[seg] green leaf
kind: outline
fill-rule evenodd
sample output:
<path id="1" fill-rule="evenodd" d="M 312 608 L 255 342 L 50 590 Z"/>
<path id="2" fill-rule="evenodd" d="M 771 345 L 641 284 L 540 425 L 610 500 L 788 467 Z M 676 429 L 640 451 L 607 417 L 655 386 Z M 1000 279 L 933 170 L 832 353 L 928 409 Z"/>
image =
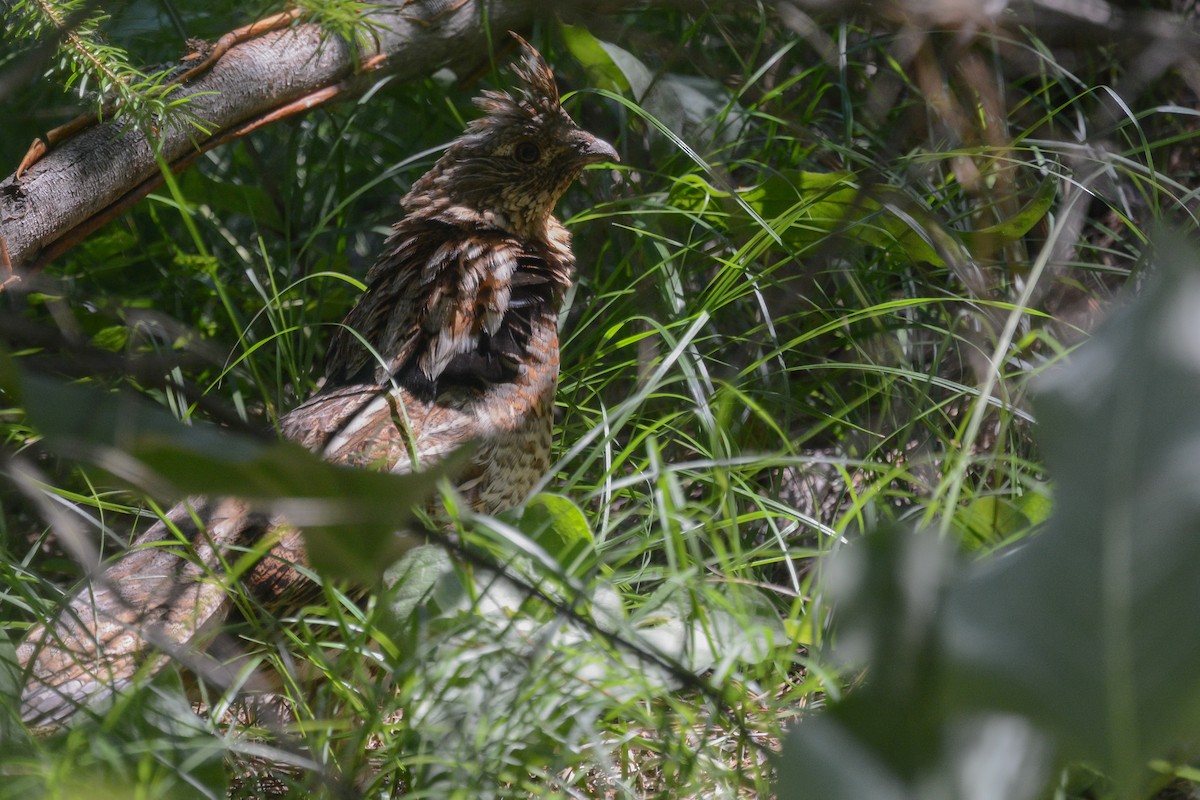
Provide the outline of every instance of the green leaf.
<path id="1" fill-rule="evenodd" d="M 521 526 L 531 539 L 561 564 L 569 568 L 574 565 L 581 568 L 571 569 L 572 574 L 578 575 L 590 567 L 594 559 L 588 558 L 581 565 L 580 557 L 593 552 L 594 538 L 587 520 L 581 509 L 567 497 L 557 494 L 542 492 L 527 502 L 521 521 Z"/>
<path id="2" fill-rule="evenodd" d="M 390 590 L 386 600 L 392 619 L 402 626 L 418 608 L 429 602 L 439 581 L 453 566 L 445 548 L 439 545 L 427 544 L 413 548 L 385 572 L 384 579 Z"/>
<path id="3" fill-rule="evenodd" d="M 22 673 L 13 643 L 5 632 L 0 631 L 0 747 L 11 747 L 14 741 L 25 740 L 25 727 L 20 723 L 19 702 L 23 685 Z"/>
<path id="4" fill-rule="evenodd" d="M 964 239 L 972 246 L 976 240 L 987 237 L 998 239 L 1003 242 L 1014 241 L 1020 238 L 1030 231 L 1034 225 L 1043 219 L 1050 210 L 1057 195 L 1058 182 L 1047 177 L 1038 188 L 1034 196 L 1012 217 L 996 224 L 965 234 Z"/>
<path id="5" fill-rule="evenodd" d="M 1015 502 L 1016 506 L 1031 524 L 1039 525 L 1050 518 L 1053 507 L 1052 498 L 1047 487 L 1036 487 L 1021 495 Z"/>
<path id="6" fill-rule="evenodd" d="M 280 231 L 283 227 L 278 207 L 269 193 L 263 187 L 244 184 L 235 184 L 202 175 L 199 171 L 192 170 L 183 173 L 177 178 L 181 192 L 194 203 L 208 205 L 222 220 L 230 214 L 238 214 L 250 216 L 260 226 Z"/>
<path id="7" fill-rule="evenodd" d="M 771 175 L 758 185 L 738 192 L 739 196 L 770 225 L 791 248 L 800 252 L 818 245 L 832 235 L 845 237 L 867 246 L 905 255 L 909 260 L 943 266 L 947 252 L 964 259 L 962 242 L 973 249 L 985 241 L 1002 243 L 1019 239 L 1047 214 L 1056 196 L 1056 183 L 1046 180 L 1031 200 L 1012 218 L 971 233 L 950 232 L 931 214 L 893 187 L 877 185 L 864 189 L 853 172 L 824 173 L 785 170 Z M 675 207 L 705 216 L 709 222 L 729 228 L 729 220 L 740 220 L 730 231 L 746 237 L 759 231 L 756 224 L 744 221 L 731 202 L 729 193 L 716 189 L 696 174 L 678 179 L 669 199 Z"/>
<path id="8" fill-rule="evenodd" d="M 962 569 L 951 546 L 932 535 L 914 535 L 898 530 L 880 530 L 842 550 L 831 562 L 827 576 L 828 594 L 835 604 L 837 655 L 850 666 L 868 665 L 866 683 L 822 714 L 803 722 L 787 737 L 778 769 L 780 800 L 854 800 L 882 798 L 893 800 L 1030 800 L 1038 795 L 1050 768 L 1051 745 L 1027 719 L 986 711 L 948 696 L 940 633 L 946 590 Z"/>
<path id="9" fill-rule="evenodd" d="M 1032 526 L 1032 522 L 1023 512 L 1019 505 L 1008 498 L 991 495 L 982 495 L 973 499 L 956 517 L 956 521 L 963 526 L 970 535 L 981 543 L 996 544 L 1018 533 L 1029 530 Z"/>
<path id="10" fill-rule="evenodd" d="M 561 31 L 568 48 L 574 58 L 587 69 L 592 82 L 599 87 L 622 93 L 630 91 L 630 83 L 624 71 L 615 61 L 611 52 L 614 46 L 603 43 L 583 27 L 562 24 Z"/>
<path id="11" fill-rule="evenodd" d="M 127 347 L 130 337 L 130 328 L 125 325 L 110 325 L 102 328 L 92 336 L 92 343 L 95 347 L 112 352 L 120 352 Z"/>

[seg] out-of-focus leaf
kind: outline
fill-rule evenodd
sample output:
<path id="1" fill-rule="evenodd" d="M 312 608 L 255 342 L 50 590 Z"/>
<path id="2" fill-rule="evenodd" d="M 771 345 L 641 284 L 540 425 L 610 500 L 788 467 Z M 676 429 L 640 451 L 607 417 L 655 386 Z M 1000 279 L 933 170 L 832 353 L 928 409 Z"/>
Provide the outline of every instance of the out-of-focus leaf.
<path id="1" fill-rule="evenodd" d="M 127 325 L 110 325 L 99 330 L 92 337 L 92 343 L 95 347 L 113 352 L 120 352 L 128 346 L 130 330 Z"/>
<path id="2" fill-rule="evenodd" d="M 654 86 L 655 90 L 673 95 L 683 113 L 683 127 L 677 132 L 690 141 L 697 142 L 712 140 L 728 145 L 737 142 L 747 123 L 748 116 L 744 109 L 732 102 L 728 87 L 718 81 L 700 76 L 665 73 Z"/>
<path id="3" fill-rule="evenodd" d="M 387 601 L 392 618 L 402 625 L 407 621 L 414 611 L 429 599 L 438 581 L 452 566 L 446 549 L 440 545 L 427 544 L 413 548 L 385 572 L 384 579 L 389 588 Z"/>
<path id="4" fill-rule="evenodd" d="M 779 799 L 784 800 L 939 800 L 1029 800 L 1039 796 L 1048 772 L 1048 751 L 1045 740 L 1024 718 L 1004 715 L 976 715 L 959 718 L 946 726 L 935 740 L 920 740 L 931 749 L 926 767 L 909 775 L 895 770 L 895 762 L 874 742 L 860 738 L 867 726 L 883 722 L 875 716 L 873 706 L 881 699 L 862 700 L 852 697 L 842 704 L 839 714 L 825 714 L 799 726 L 785 741 L 779 769 Z M 903 720 L 891 732 L 892 743 L 911 732 L 911 721 Z"/>
<path id="5" fill-rule="evenodd" d="M 1013 216 L 996 224 L 964 234 L 963 239 L 973 252 L 981 239 L 988 238 L 1002 242 L 1015 241 L 1030 231 L 1036 223 L 1044 219 L 1052 206 L 1057 194 L 1058 183 L 1048 177 L 1038 188 L 1033 197 Z"/>
<path id="6" fill-rule="evenodd" d="M 812 724 L 801 724 L 789 739 L 781 770 L 781 798 L 1020 798 L 1036 796 L 1040 786 L 1023 776 L 1046 776 L 1050 757 L 1086 761 L 1111 777 L 1117 797 L 1136 797 L 1149 781 L 1149 760 L 1193 747 L 1200 720 L 1200 486 L 1200 257 L 1178 241 L 1163 240 L 1155 280 L 1132 307 L 1113 316 L 1067 365 L 1046 378 L 1036 399 L 1039 430 L 1057 486 L 1053 513 L 1042 532 L 1006 554 L 959 567 L 930 545 L 934 538 L 877 534 L 838 555 L 828 582 L 837 605 L 839 652 L 868 668 L 866 685 Z"/>
<path id="7" fill-rule="evenodd" d="M 946 250 L 958 261 L 966 258 L 959 238 L 969 243 L 985 238 L 1002 243 L 1020 238 L 1047 213 L 1055 198 L 1055 185 L 1048 181 L 1014 217 L 973 233 L 948 232 L 932 215 L 915 206 L 895 188 L 875 185 L 864 191 L 854 174 L 845 172 L 825 173 L 787 171 L 773 174 L 760 183 L 737 194 L 768 223 L 793 250 L 801 251 L 819 244 L 835 233 L 871 247 L 905 254 L 910 260 L 944 266 Z M 731 194 L 716 188 L 696 174 L 676 182 L 670 197 L 673 206 L 705 216 L 711 223 L 727 227 L 726 219 L 744 219 L 729 206 Z M 758 231 L 752 224 L 731 232 L 750 235 Z"/>
<path id="8" fill-rule="evenodd" d="M 1200 296 L 1200 258 L 1181 243 L 1166 240 L 1160 250 L 1156 280 L 1132 307 L 1108 320 L 1094 340 L 1077 351 L 1070 364 L 1045 378 L 1036 402 L 1041 435 L 1057 488 L 1054 514 L 1045 532 L 1011 555 L 975 566 L 949 597 L 946 636 L 962 695 L 1026 714 L 1059 737 L 1071 754 L 1101 766 L 1125 797 L 1144 779 L 1147 761 L 1200 729 L 1200 586 Z"/>
<path id="9" fill-rule="evenodd" d="M 835 605 L 837 655 L 850 666 L 869 665 L 865 684 L 820 715 L 799 725 L 788 737 L 779 767 L 780 800 L 857 800 L 868 797 L 909 800 L 1028 800 L 1037 796 L 1050 769 L 1051 743 L 1027 720 L 1017 715 L 985 712 L 956 700 L 947 690 L 940 635 L 947 587 L 962 570 L 949 545 L 932 535 L 917 536 L 893 529 L 875 532 L 841 551 L 829 566 L 826 588 Z"/>
<path id="10" fill-rule="evenodd" d="M 731 592 L 735 597 L 724 598 L 716 591 L 695 596 L 676 585 L 667 585 L 657 592 L 654 600 L 632 617 L 630 629 L 625 633 L 656 653 L 664 656 L 696 674 L 712 671 L 719 676 L 731 669 L 759 662 L 776 654 L 778 645 L 787 636 L 777 614 L 771 613 L 769 602 L 752 590 L 740 587 Z M 725 603 L 735 603 L 739 606 L 736 613 L 725 607 Z M 663 680 L 672 678 L 664 674 Z"/>
<path id="11" fill-rule="evenodd" d="M 183 194 L 197 203 L 202 203 L 216 212 L 219 219 L 231 214 L 249 215 L 259 225 L 278 230 L 282 228 L 279 210 L 270 196 L 262 187 L 245 184 L 236 184 L 211 179 L 196 171 L 186 171 L 176 178 Z"/>
<path id="12" fill-rule="evenodd" d="M 23 682 L 14 646 L 6 634 L 0 630 L 0 748 L 8 745 L 17 737 L 24 739 L 26 730 L 20 721 L 19 703 Z"/>
<path id="13" fill-rule="evenodd" d="M 612 43 L 598 39 L 585 29 L 563 24 L 563 35 L 572 54 L 589 70 L 594 84 L 602 88 L 629 95 L 669 130 L 693 142 L 716 139 L 727 145 L 737 140 L 749 116 L 732 101 L 728 89 L 718 81 L 698 76 L 667 73 L 656 75 L 632 53 Z"/>
<path id="14" fill-rule="evenodd" d="M 981 544 L 995 545 L 1019 533 L 1029 531 L 1033 523 L 1026 515 L 1021 505 L 1009 498 L 992 495 L 981 495 L 972 500 L 955 518 L 966 529 L 967 533 Z"/>
<path id="15" fill-rule="evenodd" d="M 53 449 L 68 457 L 88 461 L 117 478 L 163 499 L 186 495 L 241 496 L 257 507 L 283 514 L 290 523 L 302 528 L 312 566 L 327 575 L 371 582 L 416 540 L 396 535 L 411 517 L 411 511 L 433 491 L 449 464 L 415 474 L 399 475 L 342 467 L 324 461 L 295 443 L 234 433 L 203 424 L 183 425 L 163 409 L 131 394 L 100 391 L 86 384 L 67 382 L 21 370 L 11 358 L 0 358 L 0 387 L 22 403 L 29 420 Z"/>
<path id="16" fill-rule="evenodd" d="M 1025 492 L 1014 502 L 1031 524 L 1039 525 L 1049 519 L 1053 510 L 1053 502 L 1048 487 L 1039 486 Z"/>

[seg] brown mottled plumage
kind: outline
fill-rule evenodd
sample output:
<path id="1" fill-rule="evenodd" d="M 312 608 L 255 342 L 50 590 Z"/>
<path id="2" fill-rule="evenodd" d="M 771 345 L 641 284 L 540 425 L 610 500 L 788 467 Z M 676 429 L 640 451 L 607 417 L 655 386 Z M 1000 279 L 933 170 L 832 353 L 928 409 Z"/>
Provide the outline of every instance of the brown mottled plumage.
<path id="1" fill-rule="evenodd" d="M 586 164 L 618 158 L 612 147 L 578 128 L 560 105 L 553 76 L 539 54 L 521 39 L 525 54 L 515 71 L 523 84 L 517 96 L 488 90 L 476 102 L 484 111 L 401 201 L 406 213 L 368 277 L 368 290 L 332 339 L 322 391 L 281 419 L 283 434 L 336 462 L 404 472 L 416 461 L 428 464 L 469 441 L 478 442 L 471 461 L 456 477 L 458 489 L 477 511 L 495 514 L 520 503 L 549 466 L 551 415 L 559 364 L 557 317 L 575 265 L 567 232 L 552 214 L 554 205 Z M 61 723 L 83 704 L 111 694 L 130 682 L 136 669 L 153 672 L 171 655 L 186 657 L 195 638 L 223 620 L 229 599 L 214 576 L 223 575 L 222 556 L 236 546 L 249 546 L 273 536 L 273 549 L 244 579 L 263 594 L 278 595 L 303 578 L 293 565 L 304 561 L 297 531 L 231 500 L 193 501 L 194 515 L 182 504 L 167 516 L 189 545 L 186 559 L 176 549 L 143 545 L 175 539 L 164 524 L 155 524 L 91 586 L 75 595 L 50 628 L 34 627 L 17 650 L 29 678 L 22 697 L 22 716 L 34 726 Z"/>

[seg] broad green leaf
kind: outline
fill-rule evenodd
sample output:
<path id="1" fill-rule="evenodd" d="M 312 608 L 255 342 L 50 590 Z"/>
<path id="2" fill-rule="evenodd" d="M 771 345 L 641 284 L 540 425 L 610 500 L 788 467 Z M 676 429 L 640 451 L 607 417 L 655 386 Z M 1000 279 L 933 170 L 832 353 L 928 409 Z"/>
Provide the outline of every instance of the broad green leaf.
<path id="1" fill-rule="evenodd" d="M 694 128 L 705 116 L 711 116 L 722 107 L 718 103 L 710 103 L 701 87 L 711 89 L 716 83 L 692 82 L 669 75 L 656 75 L 637 56 L 613 43 L 598 39 L 584 29 L 563 25 L 563 35 L 572 53 L 590 72 L 596 85 L 602 89 L 630 95 L 651 116 L 667 129 L 677 135 L 684 135 L 690 122 Z"/>
<path id="2" fill-rule="evenodd" d="M 258 225 L 277 230 L 283 229 L 279 210 L 270 194 L 263 187 L 246 184 L 237 184 L 209 178 L 194 170 L 183 172 L 177 179 L 182 193 L 196 203 L 202 203 L 212 209 L 222 220 L 230 214 L 249 215 Z"/>
<path id="3" fill-rule="evenodd" d="M 414 547 L 384 573 L 384 581 L 389 587 L 387 602 L 392 618 L 400 625 L 404 625 L 415 610 L 429 600 L 436 585 L 443 575 L 452 568 L 449 555 L 443 546 L 431 544 Z"/>
<path id="4" fill-rule="evenodd" d="M 1056 195 L 1056 184 L 1047 180 L 1033 197 L 1014 217 L 971 233 L 950 232 L 933 215 L 919 207 L 894 187 L 877 185 L 863 188 L 854 174 L 845 172 L 826 173 L 786 171 L 773 174 L 755 186 L 739 191 L 739 196 L 777 231 L 790 248 L 800 251 L 816 246 L 832 235 L 843 236 L 868 246 L 906 255 L 910 260 L 944 266 L 946 251 L 960 259 L 964 257 L 959 239 L 971 246 L 984 240 L 1006 242 L 1023 237 L 1048 212 Z M 670 196 L 675 207 L 706 216 L 710 222 L 729 228 L 728 221 L 742 219 L 729 201 L 730 193 L 716 189 L 698 175 L 688 175 L 678 181 Z M 736 225 L 734 230 L 748 236 L 756 232 L 754 224 Z"/>
<path id="5" fill-rule="evenodd" d="M 574 58 L 587 69 L 594 84 L 600 87 L 622 93 L 630 91 L 630 83 L 623 70 L 615 61 L 607 46 L 583 27 L 563 24 L 561 30 L 568 48 Z"/>
<path id="6" fill-rule="evenodd" d="M 593 559 L 581 557 L 593 550 L 594 537 L 587 520 L 581 509 L 567 497 L 557 494 L 543 492 L 530 499 L 527 503 L 521 521 L 521 526 L 531 539 L 568 569 L 582 560 L 589 566 Z M 578 574 L 580 570 L 576 569 L 574 573 Z"/>
<path id="7" fill-rule="evenodd" d="M 1040 185 L 1032 198 L 1012 217 L 990 226 L 963 234 L 965 240 L 971 244 L 982 238 L 989 237 L 1005 242 L 1014 241 L 1029 232 L 1035 224 L 1044 219 L 1052 206 L 1057 194 L 1058 183 L 1048 178 Z"/>
<path id="8" fill-rule="evenodd" d="M 128 346 L 130 335 L 130 328 L 126 325 L 110 325 L 99 330 L 92 337 L 92 344 L 97 348 L 114 352 L 120 352 Z"/>
<path id="9" fill-rule="evenodd" d="M 1017 507 L 1032 524 L 1039 525 L 1050 518 L 1053 508 L 1052 498 L 1047 487 L 1039 487 L 1032 490 L 1028 490 L 1015 501 Z"/>
<path id="10" fill-rule="evenodd" d="M 1011 499 L 994 495 L 980 495 L 973 500 L 956 515 L 956 520 L 966 531 L 970 538 L 983 545 L 995 545 L 1017 534 L 1028 531 L 1034 526 L 1019 504 Z"/>

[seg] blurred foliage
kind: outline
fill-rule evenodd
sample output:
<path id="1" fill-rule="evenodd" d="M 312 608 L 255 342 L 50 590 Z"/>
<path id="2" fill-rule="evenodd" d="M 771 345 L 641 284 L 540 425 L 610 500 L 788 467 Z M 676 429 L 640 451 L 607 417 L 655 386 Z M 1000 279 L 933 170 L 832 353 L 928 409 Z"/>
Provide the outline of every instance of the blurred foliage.
<path id="1" fill-rule="evenodd" d="M 1200 719 L 1199 644 L 1188 632 L 1199 625 L 1200 586 L 1195 579 L 1197 508 L 1193 429 L 1200 421 L 1193 399 L 1200 388 L 1196 327 L 1200 314 L 1200 254 L 1180 240 L 1162 240 L 1153 281 L 1133 307 L 1111 317 L 1070 363 L 1045 378 L 1035 403 L 1056 481 L 1056 511 L 1035 539 L 1006 557 L 963 566 L 945 542 L 895 531 L 877 532 L 833 558 L 828 585 L 841 615 L 838 652 L 871 672 L 868 686 L 824 714 L 799 726 L 784 748 L 781 798 L 1032 798 L 1043 796 L 1051 765 L 1062 759 L 1082 760 L 1111 777 L 1113 797 L 1142 797 L 1158 781 L 1150 766 L 1190 746 Z"/>

